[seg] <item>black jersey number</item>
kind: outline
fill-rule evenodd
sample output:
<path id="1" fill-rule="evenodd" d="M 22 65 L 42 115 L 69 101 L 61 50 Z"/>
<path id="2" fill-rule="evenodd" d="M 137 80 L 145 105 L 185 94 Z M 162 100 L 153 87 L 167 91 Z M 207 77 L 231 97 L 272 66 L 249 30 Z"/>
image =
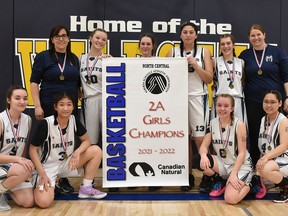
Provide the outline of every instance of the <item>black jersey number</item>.
<path id="1" fill-rule="evenodd" d="M 265 143 L 261 145 L 262 153 L 265 154 L 266 152 L 266 143 Z"/>
<path id="2" fill-rule="evenodd" d="M 14 156 L 16 155 L 18 147 L 15 145 L 14 145 L 9 154 L 9 155 Z"/>
<path id="3" fill-rule="evenodd" d="M 91 75 L 89 78 L 88 75 L 85 75 L 86 82 L 88 82 L 88 80 L 92 81 L 90 82 L 94 84 L 98 82 L 97 76 L 95 75 Z"/>
<path id="4" fill-rule="evenodd" d="M 61 152 L 60 151 L 59 156 L 60 156 L 59 159 L 61 161 L 65 160 L 67 157 L 67 155 L 65 151 Z"/>
<path id="5" fill-rule="evenodd" d="M 202 132 L 206 129 L 205 128 L 203 125 L 197 125 L 196 127 L 196 131 L 199 132 L 199 131 Z"/>

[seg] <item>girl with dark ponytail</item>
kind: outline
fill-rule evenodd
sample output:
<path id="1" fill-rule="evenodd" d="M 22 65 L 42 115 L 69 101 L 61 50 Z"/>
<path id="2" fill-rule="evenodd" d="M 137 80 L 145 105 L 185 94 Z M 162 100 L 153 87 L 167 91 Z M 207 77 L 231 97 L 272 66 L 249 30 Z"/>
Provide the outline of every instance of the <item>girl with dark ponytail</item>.
<path id="1" fill-rule="evenodd" d="M 180 30 L 180 36 L 181 40 L 180 47 L 175 47 L 167 53 L 166 57 L 183 57 L 187 59 L 188 65 L 187 71 L 188 73 L 188 94 L 189 106 L 188 110 L 189 122 L 189 136 L 194 140 L 198 150 L 205 134 L 206 128 L 208 124 L 209 118 L 208 88 L 208 84 L 212 82 L 213 78 L 213 65 L 211 55 L 207 48 L 200 47 L 197 45 L 198 31 L 197 27 L 194 23 L 186 22 L 181 25 Z M 194 185 L 194 177 L 192 173 L 192 159 L 193 155 L 191 143 L 191 139 L 189 137 L 189 186 L 182 186 L 181 189 L 183 191 L 187 191 L 191 189 Z"/>

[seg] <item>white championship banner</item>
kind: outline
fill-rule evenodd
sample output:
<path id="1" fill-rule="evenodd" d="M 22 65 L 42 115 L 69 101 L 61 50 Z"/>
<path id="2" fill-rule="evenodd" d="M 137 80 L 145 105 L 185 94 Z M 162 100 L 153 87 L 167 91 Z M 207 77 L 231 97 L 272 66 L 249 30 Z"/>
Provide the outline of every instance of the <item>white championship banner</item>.
<path id="1" fill-rule="evenodd" d="M 107 58 L 103 60 L 102 70 L 103 80 L 103 120 L 102 125 L 103 141 L 103 187 L 162 186 L 177 186 L 188 185 L 188 71 L 187 60 L 184 58 Z"/>

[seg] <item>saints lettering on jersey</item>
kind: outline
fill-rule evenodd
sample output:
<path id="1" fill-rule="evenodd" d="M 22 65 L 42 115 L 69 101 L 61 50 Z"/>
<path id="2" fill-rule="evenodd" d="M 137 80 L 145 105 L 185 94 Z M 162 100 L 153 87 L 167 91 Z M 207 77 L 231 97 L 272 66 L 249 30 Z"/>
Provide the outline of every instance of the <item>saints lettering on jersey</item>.
<path id="1" fill-rule="evenodd" d="M 13 126 L 11 126 L 11 123 L 6 111 L 6 110 L 0 113 L 0 118 L 2 122 L 2 129 L 3 127 L 2 136 L 2 140 L 0 153 L 5 155 L 22 156 L 27 141 L 27 137 L 30 129 L 30 121 L 31 121 L 29 116 L 23 113 L 21 115 L 21 124 L 17 130 L 17 135 L 15 138 L 15 133 Z"/>
<path id="2" fill-rule="evenodd" d="M 69 119 L 69 123 L 66 129 L 66 133 L 62 135 L 65 142 L 65 146 L 63 146 L 63 144 L 59 130 L 58 125 L 54 125 L 55 117 L 51 116 L 44 119 L 47 121 L 48 129 L 48 136 L 47 138 L 39 150 L 39 154 L 41 155 L 40 160 L 42 164 L 49 164 L 50 162 L 55 163 L 63 163 L 61 162 L 73 154 L 75 142 L 75 131 L 76 123 L 75 118 L 72 114 Z"/>

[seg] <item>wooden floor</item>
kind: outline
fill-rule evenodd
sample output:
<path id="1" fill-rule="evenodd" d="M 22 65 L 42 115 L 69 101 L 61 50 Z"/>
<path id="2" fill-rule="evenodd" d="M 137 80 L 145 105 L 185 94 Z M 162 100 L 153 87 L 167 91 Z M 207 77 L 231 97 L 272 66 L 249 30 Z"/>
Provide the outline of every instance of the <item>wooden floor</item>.
<path id="1" fill-rule="evenodd" d="M 188 201 L 117 201 L 105 201 L 99 200 L 91 201 L 73 200 L 75 201 L 66 200 L 61 201 L 55 201 L 49 209 L 40 209 L 37 207 L 26 209 L 16 206 L 12 200 L 8 202 L 12 208 L 10 211 L 4 212 L 0 212 L 0 215 L 15 216 L 21 215 L 30 216 L 34 215 L 45 216 L 78 216 L 82 215 L 113 216 L 181 216 L 214 215 L 227 215 L 231 216 L 242 215 L 259 215 L 264 216 L 268 215 L 275 216 L 279 215 L 284 216 L 288 215 L 288 203 L 284 204 L 277 204 L 270 200 L 245 200 L 237 205 L 226 205 L 223 200 L 195 201 L 194 200 Z M 131 193 L 140 194 L 144 192 L 147 193 L 147 187 L 140 187 L 135 190 L 130 190 L 122 187 L 119 193 Z M 178 187 L 164 187 L 156 193 L 181 193 Z M 189 193 L 193 193 L 197 192 L 198 187 L 201 177 L 201 173 L 195 171 L 194 174 L 196 177 L 196 186 Z M 71 182 L 75 189 L 79 189 L 79 185 L 83 179 L 80 178 L 72 178 Z M 97 185 L 101 185 L 101 177 L 96 178 Z M 107 191 L 107 189 L 103 189 L 103 191 Z M 98 176 L 101 176 L 100 171 Z"/>

